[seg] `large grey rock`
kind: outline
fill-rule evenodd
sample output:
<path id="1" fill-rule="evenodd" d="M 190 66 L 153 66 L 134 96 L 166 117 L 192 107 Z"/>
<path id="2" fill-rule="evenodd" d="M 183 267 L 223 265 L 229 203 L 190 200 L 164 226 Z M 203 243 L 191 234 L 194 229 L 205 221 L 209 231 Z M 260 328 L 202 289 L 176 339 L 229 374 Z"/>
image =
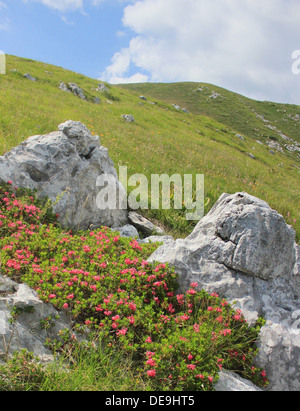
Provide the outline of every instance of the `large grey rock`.
<path id="1" fill-rule="evenodd" d="M 102 187 L 97 187 L 97 177 L 111 176 L 110 187 L 115 190 L 118 196 L 125 191 L 119 182 L 115 168 L 106 148 L 102 147 L 98 136 L 93 136 L 87 128 L 79 122 L 68 121 L 58 126 L 59 131 L 47 135 L 31 137 L 0 158 L 0 177 L 5 181 L 11 180 L 15 186 L 38 190 L 37 195 L 42 198 L 48 196 L 54 204 L 59 195 L 64 194 L 54 206 L 54 211 L 60 215 L 59 220 L 63 227 L 86 229 L 92 224 L 97 227 L 104 225 L 111 227 L 120 227 L 127 223 L 127 211 L 115 205 L 115 209 L 108 208 L 103 210 L 98 209 L 97 198 Z"/>
<path id="2" fill-rule="evenodd" d="M 52 360 L 51 352 L 44 345 L 48 337 L 56 339 L 60 330 L 69 329 L 71 330 L 72 326 L 71 322 L 67 316 L 63 313 L 57 312 L 51 304 L 46 304 L 39 300 L 37 294 L 26 285 L 22 284 L 20 285 L 15 283 L 11 280 L 0 275 L 0 285 L 2 284 L 3 289 L 6 285 L 6 292 L 0 290 L 0 361 L 3 361 L 12 356 L 14 352 L 22 349 L 26 349 L 34 354 L 44 360 Z M 49 327 L 43 327 L 42 325 L 46 320 Z"/>
<path id="3" fill-rule="evenodd" d="M 198 282 L 200 287 L 210 292 L 216 292 L 228 299 L 231 303 L 235 302 L 235 308 L 240 308 L 250 324 L 254 324 L 259 316 L 264 316 L 268 323 L 262 328 L 259 344 L 260 352 L 256 363 L 265 369 L 271 382 L 270 390 L 300 390 L 300 298 L 299 248 L 295 243 L 295 231 L 286 224 L 282 216 L 270 208 L 267 203 L 245 193 L 238 193 L 233 195 L 223 194 L 210 212 L 199 222 L 191 235 L 184 240 L 178 240 L 173 243 L 163 245 L 150 257 L 149 261 L 166 262 L 173 266 L 180 275 L 180 291 L 186 290 L 194 280 Z"/>

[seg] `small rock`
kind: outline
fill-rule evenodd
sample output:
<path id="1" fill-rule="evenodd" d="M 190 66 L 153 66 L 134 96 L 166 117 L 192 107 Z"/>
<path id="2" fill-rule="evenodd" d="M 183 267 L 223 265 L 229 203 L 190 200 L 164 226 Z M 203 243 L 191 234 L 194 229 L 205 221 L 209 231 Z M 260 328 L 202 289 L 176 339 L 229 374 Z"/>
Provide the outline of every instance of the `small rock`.
<path id="1" fill-rule="evenodd" d="M 127 224 L 127 225 L 113 229 L 111 230 L 113 231 L 120 232 L 121 237 L 134 238 L 136 238 L 136 236 L 139 240 L 139 234 L 136 228 L 132 225 Z"/>
<path id="2" fill-rule="evenodd" d="M 128 218 L 132 225 L 134 226 L 140 231 L 148 235 L 152 235 L 153 233 L 160 234 L 164 234 L 164 231 L 157 226 L 153 224 L 148 220 L 142 216 L 135 212 L 129 212 Z"/>
<path id="3" fill-rule="evenodd" d="M 77 96 L 83 100 L 87 99 L 86 98 L 81 88 L 80 88 L 74 83 L 68 83 L 69 90 L 70 88 L 71 90 L 75 96 Z"/>
<path id="4" fill-rule="evenodd" d="M 142 100 L 147 101 L 147 98 L 144 96 L 140 96 L 141 101 Z"/>
<path id="5" fill-rule="evenodd" d="M 64 82 L 60 82 L 59 89 L 65 92 L 67 92 L 71 93 L 71 90 L 69 89 L 68 88 Z"/>
<path id="6" fill-rule="evenodd" d="M 135 117 L 134 119 L 133 115 L 123 114 L 121 117 L 127 122 L 129 123 L 134 122 L 135 122 Z"/>
<path id="7" fill-rule="evenodd" d="M 108 92 L 109 90 L 103 82 L 102 82 L 98 84 L 98 89 L 97 87 L 96 91 L 101 92 Z"/>
<path id="8" fill-rule="evenodd" d="M 36 78 L 32 76 L 28 73 L 26 73 L 25 75 L 24 73 L 24 78 L 25 78 L 31 81 L 35 82 L 38 80 Z"/>

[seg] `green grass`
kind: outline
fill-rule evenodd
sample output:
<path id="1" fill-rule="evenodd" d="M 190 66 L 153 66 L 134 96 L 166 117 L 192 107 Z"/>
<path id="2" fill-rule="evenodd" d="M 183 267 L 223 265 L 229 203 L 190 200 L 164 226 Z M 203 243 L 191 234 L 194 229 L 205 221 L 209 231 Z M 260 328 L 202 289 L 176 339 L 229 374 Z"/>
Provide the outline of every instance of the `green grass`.
<path id="1" fill-rule="evenodd" d="M 58 124 L 70 119 L 86 124 L 93 133 L 100 135 L 101 143 L 107 147 L 118 172 L 118 165 L 128 166 L 128 176 L 140 172 L 150 180 L 151 174 L 205 174 L 206 213 L 211 208 L 223 192 L 231 193 L 245 191 L 264 200 L 285 217 L 286 221 L 294 227 L 300 241 L 299 186 L 300 163 L 295 153 L 270 153 L 269 148 L 265 143 L 267 139 L 279 139 L 278 133 L 266 127 L 264 122 L 256 116 L 255 111 L 266 118 L 286 135 L 299 141 L 299 121 L 293 120 L 299 112 L 299 106 L 281 105 L 265 102 L 256 102 L 215 86 L 205 85 L 202 91 L 194 91 L 201 85 L 192 83 L 132 85 L 128 86 L 109 86 L 110 92 L 106 97 L 94 91 L 99 81 L 51 65 L 7 55 L 7 76 L 0 76 L 0 151 L 1 155 L 31 135 L 44 134 L 57 130 Z M 190 233 L 194 225 L 186 221 L 182 214 L 173 210 L 150 210 L 143 213 L 164 225 L 167 232 L 177 237 L 184 237 Z M 58 89 L 59 81 L 77 83 L 86 93 L 89 101 L 84 101 Z M 121 114 L 133 114 L 136 123 L 129 124 L 120 118 Z M 172 106 L 173 102 L 190 109 L 190 114 L 177 111 Z M 27 80 L 22 75 L 28 72 L 39 80 L 35 83 Z M 219 100 L 209 98 L 213 90 L 225 96 Z M 91 102 L 96 95 L 102 99 L 98 106 Z M 149 99 L 147 103 L 138 98 L 142 93 Z M 245 135 L 244 141 L 236 137 L 237 133 Z M 249 152 L 256 156 L 256 161 L 249 157 Z M 256 143 L 257 138 L 263 145 Z M 151 105 L 150 100 L 157 103 Z"/>
<path id="2" fill-rule="evenodd" d="M 54 362 L 46 366 L 40 364 L 39 360 L 27 351 L 16 352 L 13 358 L 9 360 L 6 364 L 0 365 L 0 392 L 9 391 L 61 392 L 112 391 L 146 391 L 150 389 L 148 384 L 136 370 L 134 363 L 130 357 L 125 355 L 118 347 L 108 347 L 101 343 L 98 338 L 93 344 L 82 344 L 72 348 L 57 356 Z"/>

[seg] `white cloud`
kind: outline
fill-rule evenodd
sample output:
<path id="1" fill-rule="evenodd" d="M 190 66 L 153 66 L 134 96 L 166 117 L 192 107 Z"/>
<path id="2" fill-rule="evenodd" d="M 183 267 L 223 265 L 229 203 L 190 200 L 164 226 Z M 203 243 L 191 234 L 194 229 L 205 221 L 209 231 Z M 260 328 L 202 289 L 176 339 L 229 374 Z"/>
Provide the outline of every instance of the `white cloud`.
<path id="1" fill-rule="evenodd" d="M 31 2 L 35 2 L 40 3 L 50 8 L 57 10 L 61 12 L 75 11 L 79 10 L 85 14 L 83 10 L 84 8 L 84 4 L 90 4 L 93 6 L 98 6 L 104 3 L 109 0 L 22 0 L 26 3 Z M 119 1 L 126 2 L 124 1 L 126 0 L 117 0 Z M 126 1 L 128 3 L 128 2 L 130 0 Z M 1 6 L 1 1 L 0 4 Z"/>
<path id="2" fill-rule="evenodd" d="M 72 11 L 83 9 L 83 0 L 22 0 L 25 2 L 37 2 L 42 4 L 50 8 L 57 10 L 61 12 Z"/>
<path id="3" fill-rule="evenodd" d="M 111 82 L 127 77 L 139 80 L 140 76 L 134 77 L 134 71 L 147 73 L 150 81 L 202 81 L 219 85 L 255 98 L 270 99 L 279 101 L 297 99 L 300 94 L 300 76 L 293 76 L 291 70 L 292 62 L 291 55 L 293 50 L 299 49 L 300 27 L 299 23 L 300 7 L 299 0 L 184 0 L 139 0 L 124 9 L 123 25 L 135 33 L 128 46 L 115 54 L 112 59 L 112 63 L 103 74 L 103 78 Z"/>

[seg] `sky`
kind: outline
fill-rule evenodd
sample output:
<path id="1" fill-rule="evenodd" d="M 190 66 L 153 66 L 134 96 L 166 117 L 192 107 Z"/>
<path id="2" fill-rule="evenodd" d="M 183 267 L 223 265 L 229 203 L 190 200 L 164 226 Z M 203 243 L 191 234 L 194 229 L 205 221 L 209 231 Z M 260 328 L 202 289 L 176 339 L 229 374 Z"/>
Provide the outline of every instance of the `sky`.
<path id="1" fill-rule="evenodd" d="M 300 104 L 300 0 L 0 0 L 0 49 L 5 53 L 53 64 L 111 83 L 164 82 L 192 81 L 210 83 L 237 92 L 254 99 L 285 103 Z"/>

